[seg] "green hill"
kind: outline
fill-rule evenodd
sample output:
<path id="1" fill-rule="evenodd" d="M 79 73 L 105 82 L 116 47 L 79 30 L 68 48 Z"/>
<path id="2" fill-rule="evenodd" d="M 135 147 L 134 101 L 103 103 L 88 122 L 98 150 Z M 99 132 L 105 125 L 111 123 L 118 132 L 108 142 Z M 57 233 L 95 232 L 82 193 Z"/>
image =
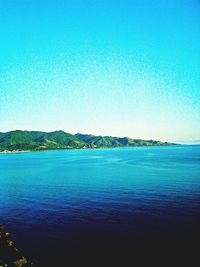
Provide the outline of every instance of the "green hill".
<path id="1" fill-rule="evenodd" d="M 86 134 L 80 134 L 80 133 L 73 135 L 69 133 L 62 131 L 47 132 L 35 131 L 26 131 L 17 130 L 4 133 L 0 133 L 0 151 L 33 151 L 38 150 L 61 149 L 68 149 L 91 148 L 102 148 L 119 147 L 142 146 L 152 146 L 173 145 L 170 143 L 151 140 L 133 139 L 126 137 L 121 138 L 117 137 L 107 136 L 97 136 Z"/>

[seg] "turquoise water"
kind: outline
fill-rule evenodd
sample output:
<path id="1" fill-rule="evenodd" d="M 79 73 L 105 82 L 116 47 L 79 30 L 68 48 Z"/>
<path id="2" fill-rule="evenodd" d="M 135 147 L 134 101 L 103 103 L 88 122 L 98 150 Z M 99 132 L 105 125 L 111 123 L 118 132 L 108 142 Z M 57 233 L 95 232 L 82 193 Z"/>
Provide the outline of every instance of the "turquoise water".
<path id="1" fill-rule="evenodd" d="M 1 188 L 0 201 L 0 221 L 5 224 L 13 234 L 14 239 L 20 248 L 36 262 L 42 262 L 42 266 L 49 266 L 53 262 L 64 261 L 71 256 L 77 256 L 84 251 L 86 255 L 92 249 L 94 253 L 98 251 L 104 252 L 109 251 L 110 255 L 118 250 L 128 250 L 134 248 L 164 247 L 191 246 L 195 247 L 200 237 L 199 223 L 200 219 L 200 146 L 171 146 L 167 147 L 152 147 L 81 150 L 67 150 L 9 154 L 0 154 L 0 184 Z"/>

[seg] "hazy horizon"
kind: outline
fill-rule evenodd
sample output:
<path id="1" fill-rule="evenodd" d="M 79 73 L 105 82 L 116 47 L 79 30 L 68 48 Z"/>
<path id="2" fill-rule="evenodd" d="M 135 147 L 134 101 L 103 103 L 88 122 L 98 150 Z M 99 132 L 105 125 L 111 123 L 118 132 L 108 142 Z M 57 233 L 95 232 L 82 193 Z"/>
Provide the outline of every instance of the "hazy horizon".
<path id="1" fill-rule="evenodd" d="M 198 0 L 191 1 L 183 0 L 172 1 L 158 0 L 131 1 L 127 0 L 120 1 L 108 0 L 95 1 L 89 0 L 71 0 L 33 1 L 17 0 L 0 2 L 0 25 L 1 29 L 0 62 L 0 132 L 5 132 L 16 129 L 48 131 L 61 130 L 74 134 L 79 132 L 96 135 L 125 136 L 135 139 L 150 139 L 181 143 L 200 143 L 200 24 L 200 5 Z"/>

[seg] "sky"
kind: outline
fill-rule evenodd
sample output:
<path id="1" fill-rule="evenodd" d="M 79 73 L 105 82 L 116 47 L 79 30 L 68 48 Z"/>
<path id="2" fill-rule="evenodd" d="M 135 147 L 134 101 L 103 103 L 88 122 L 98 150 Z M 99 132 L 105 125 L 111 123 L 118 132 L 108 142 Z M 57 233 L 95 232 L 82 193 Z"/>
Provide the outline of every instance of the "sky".
<path id="1" fill-rule="evenodd" d="M 188 143 L 200 142 L 200 0 L 64 0 L 5 0 L 0 1 L 0 131 L 4 132 L 15 129 L 48 131 L 61 130 L 72 133 L 80 132 L 100 135 L 127 136 L 134 138 L 152 139 Z"/>

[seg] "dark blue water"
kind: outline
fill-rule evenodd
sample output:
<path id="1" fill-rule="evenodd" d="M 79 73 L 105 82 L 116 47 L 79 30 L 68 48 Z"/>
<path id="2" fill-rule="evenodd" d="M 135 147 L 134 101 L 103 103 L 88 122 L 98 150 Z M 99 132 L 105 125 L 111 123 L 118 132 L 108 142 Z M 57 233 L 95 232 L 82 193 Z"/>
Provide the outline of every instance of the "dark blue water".
<path id="1" fill-rule="evenodd" d="M 101 257 L 106 254 L 111 257 L 119 252 L 137 249 L 160 248 L 197 247 L 200 237 L 200 146 L 172 146 L 168 147 L 158 147 L 126 148 L 87 150 L 71 150 L 8 154 L 0 154 L 0 184 L 1 188 L 0 201 L 0 221 L 11 231 L 18 246 L 37 263 L 47 266 L 68 262 L 69 258 L 93 255 L 100 253 Z"/>

